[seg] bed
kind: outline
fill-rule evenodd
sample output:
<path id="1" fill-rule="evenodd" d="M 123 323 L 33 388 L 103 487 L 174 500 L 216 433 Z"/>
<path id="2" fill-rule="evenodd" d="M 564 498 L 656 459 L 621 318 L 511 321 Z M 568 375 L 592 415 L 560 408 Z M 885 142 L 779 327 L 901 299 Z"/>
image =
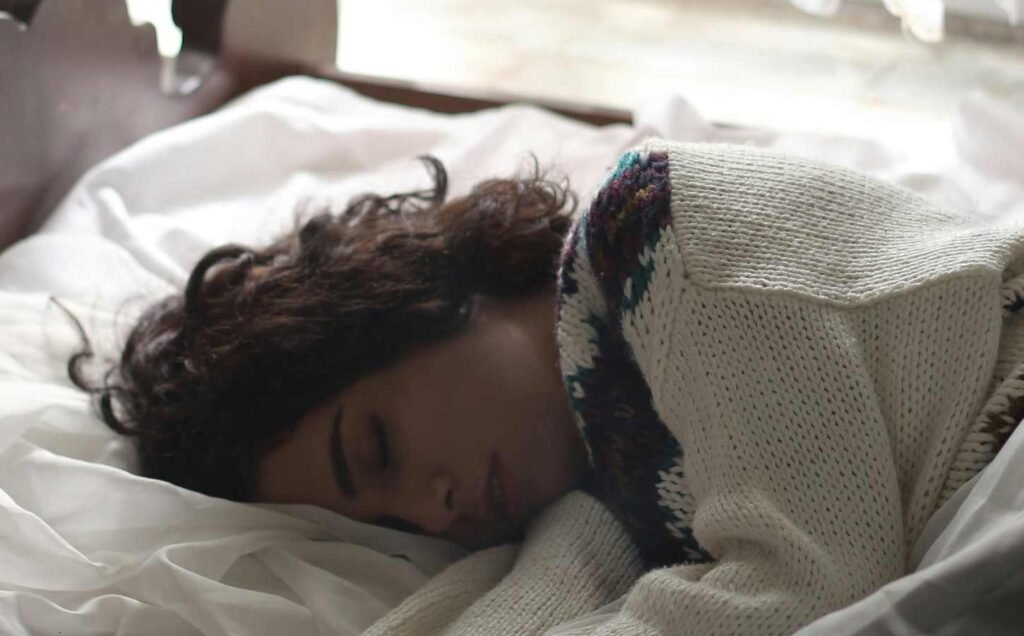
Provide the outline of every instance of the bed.
<path id="1" fill-rule="evenodd" d="M 873 141 L 725 127 L 705 121 L 680 95 L 651 101 L 631 114 L 565 104 L 500 103 L 512 99 L 456 95 L 286 63 L 248 60 L 228 62 L 209 74 L 205 88 L 126 128 L 116 140 L 79 152 L 43 181 L 24 180 L 19 209 L 10 208 L 0 270 L 0 632 L 7 634 L 359 634 L 464 551 L 446 542 L 370 526 L 309 506 L 248 505 L 215 499 L 135 475 L 130 449 L 91 413 L 88 397 L 69 384 L 64 365 L 81 340 L 54 298 L 78 315 L 100 353 L 112 356 L 132 319 L 150 300 L 182 287 L 191 267 L 205 250 L 225 242 L 260 243 L 293 226 L 296 216 L 336 208 L 357 192 L 404 190 L 425 183 L 416 155 L 434 154 L 450 169 L 452 194 L 464 193 L 474 181 L 528 167 L 531 153 L 555 174 L 566 176 L 585 203 L 620 153 L 647 136 L 752 144 L 850 166 L 916 190 L 940 202 L 989 217 L 1024 217 L 1024 174 L 1019 158 L 1024 142 L 1024 112 L 993 95 L 967 96 L 957 113 L 949 154 L 922 154 Z M 810 624 L 799 634 L 1014 634 L 1024 621 L 1024 427 L 1020 427 L 994 463 L 935 515 L 915 552 L 916 571 L 854 605 Z M 196 55 L 217 55 L 216 35 L 185 34 Z M 114 127 L 117 113 L 95 120 Z M 145 98 L 161 104 L 158 90 Z M 602 613 L 580 619 L 599 623 Z"/>

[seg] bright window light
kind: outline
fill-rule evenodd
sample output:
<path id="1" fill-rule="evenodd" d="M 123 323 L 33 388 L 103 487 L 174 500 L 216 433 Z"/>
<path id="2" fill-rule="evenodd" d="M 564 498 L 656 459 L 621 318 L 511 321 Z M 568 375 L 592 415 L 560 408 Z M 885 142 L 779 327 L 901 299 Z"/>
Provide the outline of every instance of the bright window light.
<path id="1" fill-rule="evenodd" d="M 161 56 L 167 58 L 175 58 L 179 54 L 182 43 L 182 33 L 174 23 L 171 14 L 171 0 L 125 0 L 130 20 L 135 25 L 152 24 L 155 30 L 158 50 Z"/>

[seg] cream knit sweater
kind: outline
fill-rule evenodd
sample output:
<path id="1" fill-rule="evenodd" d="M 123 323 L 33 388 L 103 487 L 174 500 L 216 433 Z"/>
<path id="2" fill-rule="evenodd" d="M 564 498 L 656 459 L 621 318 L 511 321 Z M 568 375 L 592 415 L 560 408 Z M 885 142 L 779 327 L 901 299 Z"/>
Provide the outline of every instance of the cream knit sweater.
<path id="1" fill-rule="evenodd" d="M 563 284 L 558 335 L 565 377 L 593 364 L 595 338 L 587 317 L 620 312 L 623 334 L 650 389 L 656 412 L 685 450 L 685 476 L 693 534 L 716 561 L 641 572 L 638 554 L 612 515 L 591 497 L 575 492 L 546 511 L 533 525 L 521 548 L 503 547 L 475 554 L 441 574 L 371 629 L 370 634 L 537 634 L 625 595 L 624 605 L 609 623 L 579 630 L 579 634 L 784 634 L 864 596 L 906 572 L 908 551 L 942 498 L 989 461 L 995 451 L 971 437 L 984 408 L 1024 356 L 1024 320 L 1004 313 L 1006 299 L 1024 278 L 1024 224 L 1019 220 L 996 223 L 938 208 L 910 192 L 850 171 L 744 147 L 672 144 L 655 140 L 634 151 L 633 157 L 667 157 L 671 217 L 660 227 L 645 228 L 640 260 L 648 273 L 642 290 L 627 289 L 628 308 L 609 306 L 601 262 L 586 243 L 586 213 L 570 239 L 575 256 L 570 295 Z"/>

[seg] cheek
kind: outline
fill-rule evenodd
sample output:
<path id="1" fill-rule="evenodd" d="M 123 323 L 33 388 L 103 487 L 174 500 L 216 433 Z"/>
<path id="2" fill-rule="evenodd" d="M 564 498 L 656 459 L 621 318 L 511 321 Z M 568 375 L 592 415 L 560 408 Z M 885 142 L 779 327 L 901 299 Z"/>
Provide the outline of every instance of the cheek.
<path id="1" fill-rule="evenodd" d="M 527 478 L 531 480 L 538 492 L 553 496 L 563 493 L 574 485 L 575 478 L 580 469 L 579 452 L 583 447 L 573 423 L 558 418 L 557 414 L 548 412 L 534 417 L 517 433 L 518 456 L 527 468 Z"/>
<path id="2" fill-rule="evenodd" d="M 525 373 L 509 381 L 518 388 L 519 394 L 507 402 L 505 410 L 500 414 L 502 430 L 500 438 L 502 449 L 516 466 L 529 491 L 534 493 L 537 507 L 546 504 L 575 486 L 584 469 L 585 453 L 569 407 L 568 401 L 557 369 L 547 369 L 534 364 L 524 366 Z"/>
<path id="3" fill-rule="evenodd" d="M 474 455 L 483 454 L 488 438 L 488 425 L 494 422 L 487 412 L 487 395 L 481 394 L 481 388 L 463 380 L 456 375 L 436 372 L 422 374 L 416 384 L 408 383 L 409 389 L 395 398 L 396 408 L 400 414 L 395 420 L 403 422 L 402 442 L 411 461 L 427 461 L 450 470 L 472 461 Z"/>
<path id="4" fill-rule="evenodd" d="M 577 471 L 573 458 L 578 441 L 556 360 L 547 361 L 526 342 L 514 336 L 475 342 L 473 347 L 438 350 L 438 356 L 423 356 L 404 368 L 400 384 L 390 393 L 403 422 L 402 445 L 405 457 L 424 468 L 449 470 L 463 479 L 475 479 L 486 467 L 492 453 L 497 452 L 502 459 L 515 466 L 516 474 L 526 482 L 533 499 L 549 500 L 572 487 Z"/>

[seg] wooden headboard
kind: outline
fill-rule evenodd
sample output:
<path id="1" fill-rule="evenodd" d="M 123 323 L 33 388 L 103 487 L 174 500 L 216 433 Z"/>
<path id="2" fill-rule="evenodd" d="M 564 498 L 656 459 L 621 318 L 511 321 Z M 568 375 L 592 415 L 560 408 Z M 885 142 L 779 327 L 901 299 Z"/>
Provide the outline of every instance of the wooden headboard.
<path id="1" fill-rule="evenodd" d="M 309 75 L 337 82 L 373 98 L 447 113 L 468 112 L 515 102 L 531 103 L 573 118 L 598 125 L 631 122 L 630 112 L 592 106 L 535 99 L 526 96 L 478 92 L 344 73 L 331 63 L 314 63 L 284 59 L 255 50 L 233 51 L 223 43 L 224 20 L 229 4 L 256 0 L 173 0 L 172 17 L 182 32 L 182 50 L 175 62 L 161 58 L 151 26 L 132 26 L 124 0 L 0 0 L 0 250 L 37 229 L 76 181 L 88 168 L 147 134 L 206 113 L 245 91 L 288 75 Z M 176 68 L 202 68 L 195 85 L 184 91 L 169 90 L 168 73 L 173 73 Z"/>

